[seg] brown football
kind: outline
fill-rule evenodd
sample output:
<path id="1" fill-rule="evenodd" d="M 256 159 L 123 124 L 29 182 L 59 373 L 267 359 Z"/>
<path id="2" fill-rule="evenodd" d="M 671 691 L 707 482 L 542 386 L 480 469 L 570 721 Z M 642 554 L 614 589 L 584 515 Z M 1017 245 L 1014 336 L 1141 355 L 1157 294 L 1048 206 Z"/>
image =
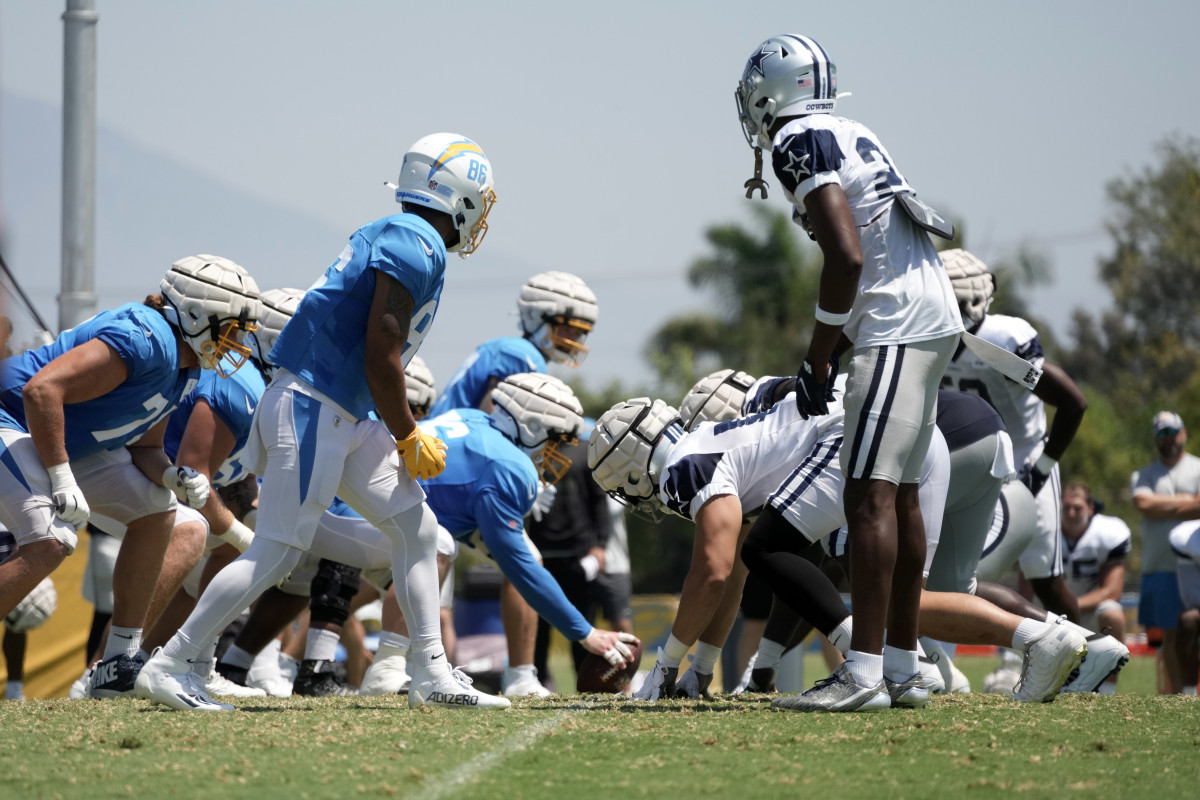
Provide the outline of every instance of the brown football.
<path id="1" fill-rule="evenodd" d="M 580 665 L 577 676 L 577 691 L 585 693 L 603 693 L 610 694 L 623 692 L 629 684 L 639 667 L 643 650 L 642 646 L 640 642 L 629 644 L 633 656 L 627 660 L 626 667 L 622 669 L 608 663 L 602 656 L 589 653 Z"/>

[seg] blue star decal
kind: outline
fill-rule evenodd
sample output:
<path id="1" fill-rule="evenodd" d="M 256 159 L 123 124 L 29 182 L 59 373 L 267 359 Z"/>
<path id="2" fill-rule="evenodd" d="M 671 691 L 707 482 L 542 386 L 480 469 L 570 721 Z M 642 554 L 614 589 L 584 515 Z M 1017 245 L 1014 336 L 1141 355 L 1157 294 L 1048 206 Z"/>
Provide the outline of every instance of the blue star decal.
<path id="1" fill-rule="evenodd" d="M 788 164 L 782 167 L 781 170 L 790 173 L 795 183 L 799 185 L 802 175 L 811 175 L 811 171 L 807 164 L 810 157 L 810 153 L 797 154 L 789 150 L 788 154 Z"/>
<path id="2" fill-rule="evenodd" d="M 761 76 L 765 78 L 765 74 L 762 67 L 762 62 L 771 55 L 777 55 L 780 51 L 767 49 L 769 42 L 764 42 L 758 51 L 750 57 L 747 68 L 745 78 L 756 72 Z"/>

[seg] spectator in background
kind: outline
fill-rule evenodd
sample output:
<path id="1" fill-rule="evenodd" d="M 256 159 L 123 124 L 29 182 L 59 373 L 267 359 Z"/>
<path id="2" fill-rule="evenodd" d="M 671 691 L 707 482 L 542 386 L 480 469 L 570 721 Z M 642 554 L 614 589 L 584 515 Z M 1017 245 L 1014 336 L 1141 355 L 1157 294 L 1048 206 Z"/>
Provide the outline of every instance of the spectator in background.
<path id="1" fill-rule="evenodd" d="M 1071 483 L 1062 490 L 1062 527 L 1064 562 L 1064 572 L 1069 587 L 1077 598 L 1082 626 L 1095 631 L 1106 631 L 1120 641 L 1124 641 L 1125 617 L 1120 601 L 1125 575 L 1125 561 L 1131 547 L 1131 534 L 1127 525 L 1120 519 L 1095 512 L 1089 488 L 1081 483 Z M 1115 694 L 1117 676 L 1113 673 L 1097 689 L 1102 694 Z"/>
<path id="2" fill-rule="evenodd" d="M 633 633 L 632 587 L 631 566 L 624 506 L 611 498 L 606 498 L 612 531 L 606 547 L 603 568 L 593 585 L 593 593 L 602 615 L 610 624 L 611 629 L 620 632 Z"/>
<path id="3" fill-rule="evenodd" d="M 1160 628 L 1164 634 L 1159 656 L 1165 670 L 1165 692 L 1175 694 L 1182 691 L 1181 667 L 1177 656 L 1176 625 L 1182 606 L 1176 572 L 1177 558 L 1169 546 L 1169 533 L 1180 521 L 1200 518 L 1200 459 L 1185 452 L 1187 432 L 1181 417 L 1172 411 L 1160 411 L 1153 419 L 1154 444 L 1159 456 L 1158 460 L 1133 473 L 1131 482 L 1133 503 L 1142 517 L 1140 527 L 1142 572 L 1138 622 L 1148 628 Z"/>

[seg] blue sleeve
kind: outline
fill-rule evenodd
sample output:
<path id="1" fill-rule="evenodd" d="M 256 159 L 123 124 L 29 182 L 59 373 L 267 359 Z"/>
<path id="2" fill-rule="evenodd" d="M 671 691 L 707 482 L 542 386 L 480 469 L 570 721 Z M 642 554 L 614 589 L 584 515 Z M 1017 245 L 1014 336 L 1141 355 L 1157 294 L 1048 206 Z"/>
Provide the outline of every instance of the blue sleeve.
<path id="1" fill-rule="evenodd" d="M 205 400 L 219 419 L 228 427 L 238 441 L 244 441 L 250 431 L 257 398 L 250 399 L 243 385 L 232 378 L 226 379 L 219 378 L 201 384 L 196 393 L 198 399 Z M 246 364 L 242 369 L 254 369 L 253 365 Z"/>
<path id="2" fill-rule="evenodd" d="M 96 334 L 96 338 L 112 347 L 128 368 L 128 379 L 139 377 L 142 373 L 159 371 L 166 362 L 163 351 L 162 343 L 152 330 L 141 327 L 131 320 L 119 319 L 106 326 Z M 171 347 L 177 346 L 172 340 Z"/>
<path id="3" fill-rule="evenodd" d="M 593 627 L 570 602 L 555 579 L 534 557 L 525 545 L 522 520 L 530 505 L 515 503 L 508 493 L 489 487 L 476 494 L 475 511 L 481 537 L 503 574 L 536 612 L 570 641 L 579 641 L 585 638 Z"/>
<path id="4" fill-rule="evenodd" d="M 432 244 L 423 241 L 417 232 L 405 226 L 394 223 L 383 228 L 372 242 L 367 265 L 383 272 L 398 281 L 408 290 L 414 301 L 414 311 L 419 308 L 428 300 L 430 271 L 428 263 L 431 252 L 427 255 L 426 251 L 432 249 Z"/>
<path id="5" fill-rule="evenodd" d="M 815 128 L 807 128 L 801 132 L 787 136 L 772 152 L 772 167 L 777 178 L 790 194 L 795 194 L 800 184 L 814 175 L 827 172 L 836 172 L 845 161 L 845 156 L 837 142 L 835 134 L 830 130 Z"/>

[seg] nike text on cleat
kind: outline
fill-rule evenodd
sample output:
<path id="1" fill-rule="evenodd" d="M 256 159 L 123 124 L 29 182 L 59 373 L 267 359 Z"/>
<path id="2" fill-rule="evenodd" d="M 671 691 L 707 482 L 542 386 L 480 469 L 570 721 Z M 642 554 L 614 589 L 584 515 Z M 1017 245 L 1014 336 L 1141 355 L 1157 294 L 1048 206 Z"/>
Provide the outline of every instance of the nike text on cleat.
<path id="1" fill-rule="evenodd" d="M 122 654 L 99 662 L 94 665 L 87 689 L 87 696 L 98 699 L 109 699 L 134 695 L 134 684 L 138 674 L 143 666 L 141 662 L 126 655 Z"/>
<path id="2" fill-rule="evenodd" d="M 917 672 L 906 680 L 898 683 L 885 679 L 885 686 L 891 702 L 891 707 L 906 708 L 921 708 L 928 704 L 930 697 L 930 691 L 926 686 L 921 672 Z"/>
<path id="3" fill-rule="evenodd" d="M 163 656 L 160 648 L 139 673 L 135 682 L 136 696 L 182 711 L 233 711 L 233 706 L 214 701 L 195 681 L 191 663 L 182 659 Z"/>
<path id="4" fill-rule="evenodd" d="M 850 672 L 846 662 L 842 662 L 829 677 L 817 682 L 815 686 L 802 694 L 773 700 L 772 707 L 776 709 L 812 712 L 832 712 L 877 711 L 891 707 L 891 699 L 883 680 L 870 687 L 861 686 Z"/>
<path id="5" fill-rule="evenodd" d="M 1095 633 L 1087 636 L 1087 653 L 1077 670 L 1073 671 L 1061 691 L 1067 693 L 1098 691 L 1109 675 L 1119 672 L 1129 660 L 1129 649 L 1114 637 L 1106 634 Z"/>
<path id="6" fill-rule="evenodd" d="M 1013 699 L 1023 702 L 1052 702 L 1073 671 L 1088 654 L 1088 644 L 1084 636 L 1064 625 L 1048 623 L 1046 630 L 1031 638 L 1024 656 L 1020 679 L 1014 690 Z"/>
<path id="7" fill-rule="evenodd" d="M 508 708 L 512 705 L 507 699 L 486 694 L 474 688 L 471 679 L 458 669 L 451 670 L 443 660 L 436 665 L 417 668 L 408 691 L 408 700 L 410 708 L 416 708 L 424 705 L 465 709 L 497 709 Z"/>

